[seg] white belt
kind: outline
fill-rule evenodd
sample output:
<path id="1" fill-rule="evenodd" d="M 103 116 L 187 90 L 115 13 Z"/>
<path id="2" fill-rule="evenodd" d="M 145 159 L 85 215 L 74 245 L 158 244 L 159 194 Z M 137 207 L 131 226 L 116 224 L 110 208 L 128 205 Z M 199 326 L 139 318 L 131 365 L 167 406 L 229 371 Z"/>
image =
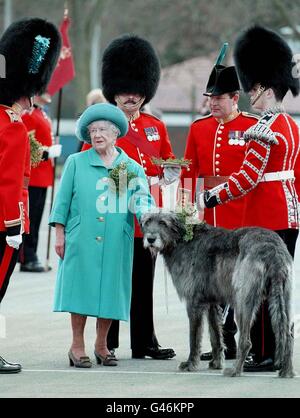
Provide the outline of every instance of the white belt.
<path id="1" fill-rule="evenodd" d="M 284 180 L 290 180 L 295 178 L 294 175 L 294 170 L 289 170 L 285 171 L 281 171 L 275 172 L 265 173 L 260 181 L 261 182 L 279 181 Z"/>
<path id="2" fill-rule="evenodd" d="M 159 183 L 159 176 L 153 176 L 155 177 L 149 176 L 147 177 L 149 186 L 152 186 Z"/>

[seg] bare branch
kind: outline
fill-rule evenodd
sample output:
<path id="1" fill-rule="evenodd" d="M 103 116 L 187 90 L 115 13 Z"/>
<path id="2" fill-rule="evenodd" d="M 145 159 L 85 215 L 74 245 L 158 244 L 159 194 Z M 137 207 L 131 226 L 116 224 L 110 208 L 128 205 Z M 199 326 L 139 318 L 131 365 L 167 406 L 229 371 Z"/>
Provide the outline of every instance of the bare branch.
<path id="1" fill-rule="evenodd" d="M 281 0 L 272 0 L 275 7 L 276 7 L 282 18 L 286 23 L 293 31 L 296 38 L 300 39 L 300 32 L 297 26 L 290 15 L 287 8 L 282 2 Z"/>
<path id="2" fill-rule="evenodd" d="M 98 20 L 100 22 L 100 18 L 106 3 L 108 3 L 111 1 L 99 0 L 94 0 L 91 5 L 88 13 L 86 17 L 86 32 L 89 33 L 89 36 L 92 36 L 93 31 L 94 27 Z"/>

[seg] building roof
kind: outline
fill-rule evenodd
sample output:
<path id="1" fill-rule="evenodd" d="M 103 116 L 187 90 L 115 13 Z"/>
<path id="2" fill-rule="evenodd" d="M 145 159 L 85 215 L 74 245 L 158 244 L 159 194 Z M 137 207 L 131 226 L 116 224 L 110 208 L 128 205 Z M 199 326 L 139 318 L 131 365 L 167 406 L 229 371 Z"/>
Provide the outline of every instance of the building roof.
<path id="1" fill-rule="evenodd" d="M 205 99 L 202 92 L 205 92 L 206 85 L 215 60 L 215 53 L 211 57 L 196 57 L 168 67 L 163 68 L 159 87 L 155 97 L 151 103 L 152 106 L 166 112 L 181 112 L 188 113 L 194 111 L 199 112 Z M 284 101 L 285 108 L 288 113 L 295 114 L 300 114 L 300 96 L 294 98 L 289 92 Z"/>

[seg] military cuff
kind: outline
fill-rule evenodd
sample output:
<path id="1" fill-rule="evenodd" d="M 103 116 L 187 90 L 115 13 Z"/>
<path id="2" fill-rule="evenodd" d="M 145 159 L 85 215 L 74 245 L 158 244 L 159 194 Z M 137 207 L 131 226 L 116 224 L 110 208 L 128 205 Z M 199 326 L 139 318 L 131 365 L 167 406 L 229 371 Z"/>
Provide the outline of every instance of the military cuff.
<path id="1" fill-rule="evenodd" d="M 8 236 L 13 236 L 21 234 L 21 225 L 15 225 L 17 226 L 7 227 L 6 232 Z"/>

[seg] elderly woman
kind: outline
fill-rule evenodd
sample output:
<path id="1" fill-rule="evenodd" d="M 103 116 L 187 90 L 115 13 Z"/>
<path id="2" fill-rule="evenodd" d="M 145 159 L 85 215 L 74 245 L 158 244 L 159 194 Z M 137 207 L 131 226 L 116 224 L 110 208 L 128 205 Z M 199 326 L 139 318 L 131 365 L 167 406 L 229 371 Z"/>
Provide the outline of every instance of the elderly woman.
<path id="1" fill-rule="evenodd" d="M 93 105 L 85 110 L 77 124 L 76 133 L 79 139 L 92 145 L 91 149 L 82 153 L 71 155 L 67 160 L 60 186 L 49 221 L 50 225 L 56 227 L 56 251 L 60 258 L 55 294 L 54 312 L 70 312 L 73 335 L 73 342 L 69 352 L 70 366 L 89 368 L 92 364 L 85 351 L 84 332 L 87 316 L 97 317 L 97 336 L 95 344 L 96 363 L 108 366 L 117 366 L 117 360 L 107 349 L 107 335 L 112 319 L 128 321 L 130 306 L 133 250 L 134 214 L 138 219 L 154 205 L 142 167 L 130 158 L 119 148 L 114 145 L 117 138 L 127 134 L 128 123 L 124 113 L 114 105 L 102 103 Z"/>

